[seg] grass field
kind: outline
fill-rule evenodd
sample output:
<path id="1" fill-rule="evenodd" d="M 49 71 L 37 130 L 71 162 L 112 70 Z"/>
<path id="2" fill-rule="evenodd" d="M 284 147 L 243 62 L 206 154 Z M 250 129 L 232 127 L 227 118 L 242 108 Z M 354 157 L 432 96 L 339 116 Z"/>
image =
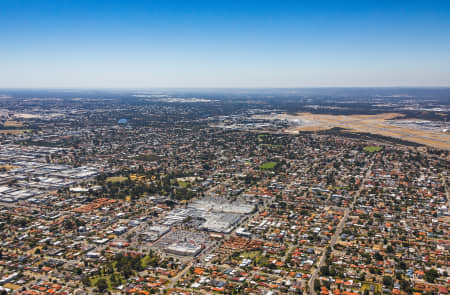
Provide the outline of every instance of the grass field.
<path id="1" fill-rule="evenodd" d="M 254 258 L 259 256 L 261 255 L 261 251 L 257 250 L 253 251 L 249 251 L 243 252 L 240 256 L 244 258 L 254 259 Z"/>
<path id="2" fill-rule="evenodd" d="M 367 146 L 363 148 L 364 151 L 372 153 L 374 152 L 378 152 L 382 150 L 384 148 L 377 146 Z"/>
<path id="3" fill-rule="evenodd" d="M 145 268 L 149 265 L 154 263 L 158 261 L 157 257 L 148 255 L 146 255 L 142 260 L 142 266 Z"/>
<path id="4" fill-rule="evenodd" d="M 190 186 L 190 182 L 184 181 L 179 181 L 177 182 L 179 186 L 183 188 L 188 187 L 189 184 Z"/>
<path id="5" fill-rule="evenodd" d="M 110 275 L 96 275 L 98 276 L 91 277 L 90 280 L 91 286 L 96 286 L 98 280 L 103 279 L 107 282 L 108 288 L 108 290 L 112 291 L 113 289 L 113 285 L 111 281 L 110 280 Z M 119 273 L 115 272 L 118 282 L 119 283 L 115 285 L 120 285 L 121 283 L 121 282 L 125 281 L 125 278 L 121 277 Z"/>
<path id="6" fill-rule="evenodd" d="M 90 282 L 91 286 L 96 286 L 98 280 L 103 279 L 106 281 L 108 286 L 108 290 L 112 291 L 114 288 L 114 284 L 111 282 L 110 277 L 111 279 L 111 274 L 107 274 L 102 271 L 100 274 L 90 277 Z M 145 268 L 150 265 L 155 265 L 156 262 L 157 264 L 158 258 L 155 256 L 146 255 L 146 256 L 142 258 L 141 263 L 142 263 L 142 267 Z M 115 286 L 121 285 L 126 279 L 121 275 L 119 271 L 117 271 L 117 262 L 113 262 L 114 272 L 117 281 L 116 282 Z"/>
<path id="7" fill-rule="evenodd" d="M 276 166 L 278 164 L 277 162 L 269 161 L 270 162 L 266 162 L 259 166 L 260 169 L 267 170 L 273 170 Z"/>
<path id="8" fill-rule="evenodd" d="M 106 178 L 106 182 L 111 182 L 115 183 L 118 182 L 122 182 L 128 179 L 127 177 L 121 176 L 116 176 L 114 177 L 110 177 Z"/>

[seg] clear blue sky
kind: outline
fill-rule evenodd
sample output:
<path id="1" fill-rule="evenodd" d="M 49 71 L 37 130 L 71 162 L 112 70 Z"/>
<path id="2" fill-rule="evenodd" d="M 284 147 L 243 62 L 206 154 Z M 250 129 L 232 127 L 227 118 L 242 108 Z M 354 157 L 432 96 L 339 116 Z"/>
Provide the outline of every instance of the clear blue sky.
<path id="1" fill-rule="evenodd" d="M 450 86 L 450 1 L 368 1 L 364 0 L 354 1 L 221 1 L 217 0 L 201 1 L 123 1 L 79 0 L 75 1 L 53 0 L 0 0 L 0 87 L 90 87 L 140 88 L 163 87 L 286 87 L 329 86 Z"/>

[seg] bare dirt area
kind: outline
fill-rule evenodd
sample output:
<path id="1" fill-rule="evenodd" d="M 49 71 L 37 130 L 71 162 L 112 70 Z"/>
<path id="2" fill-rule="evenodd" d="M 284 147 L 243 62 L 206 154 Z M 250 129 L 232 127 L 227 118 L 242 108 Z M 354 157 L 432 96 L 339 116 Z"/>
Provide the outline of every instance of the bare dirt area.
<path id="1" fill-rule="evenodd" d="M 22 122 L 14 121 L 6 121 L 3 125 L 3 126 L 8 127 L 22 127 L 23 125 L 23 123 Z"/>
<path id="2" fill-rule="evenodd" d="M 15 119 L 16 118 L 27 119 L 39 118 L 41 117 L 40 115 L 24 113 L 18 113 L 14 114 Z"/>
<path id="3" fill-rule="evenodd" d="M 270 119 L 286 119 L 297 125 L 286 129 L 284 132 L 294 134 L 303 131 L 316 131 L 325 130 L 333 128 L 344 128 L 352 132 L 362 132 L 392 137 L 408 141 L 422 144 L 437 148 L 450 149 L 450 134 L 442 131 L 438 128 L 430 129 L 422 129 L 412 124 L 406 124 L 403 126 L 396 126 L 391 123 L 393 119 L 401 121 L 404 115 L 397 113 L 386 113 L 374 115 L 329 115 L 306 113 L 299 113 L 295 115 L 280 114 L 269 116 L 259 116 L 259 118 Z"/>
<path id="4" fill-rule="evenodd" d="M 30 130 L 26 129 L 10 129 L 8 130 L 0 130 L 0 134 L 17 134 L 27 132 Z"/>

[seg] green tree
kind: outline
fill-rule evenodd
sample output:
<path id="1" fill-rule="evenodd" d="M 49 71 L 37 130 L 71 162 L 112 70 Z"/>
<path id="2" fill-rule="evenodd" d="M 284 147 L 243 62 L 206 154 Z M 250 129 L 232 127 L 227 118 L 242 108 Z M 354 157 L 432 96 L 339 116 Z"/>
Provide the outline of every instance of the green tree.
<path id="1" fill-rule="evenodd" d="M 321 286 L 320 281 L 317 279 L 315 279 L 314 282 L 314 289 L 315 291 L 319 291 Z"/>
<path id="2" fill-rule="evenodd" d="M 105 279 L 102 278 L 97 281 L 96 286 L 100 292 L 104 292 L 108 287 L 108 285 Z"/>
<path id="3" fill-rule="evenodd" d="M 393 285 L 393 280 L 391 276 L 383 276 L 383 285 L 390 287 Z"/>
<path id="4" fill-rule="evenodd" d="M 439 276 L 439 275 L 436 269 L 432 269 L 425 271 L 425 280 L 428 282 L 433 283 Z"/>

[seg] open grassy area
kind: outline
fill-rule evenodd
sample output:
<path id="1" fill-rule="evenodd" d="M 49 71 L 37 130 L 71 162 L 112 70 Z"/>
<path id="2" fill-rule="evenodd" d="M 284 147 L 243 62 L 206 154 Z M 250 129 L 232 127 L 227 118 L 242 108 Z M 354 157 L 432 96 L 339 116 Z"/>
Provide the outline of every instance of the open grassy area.
<path id="1" fill-rule="evenodd" d="M 375 292 L 378 293 L 382 292 L 382 286 L 380 284 L 376 284 L 375 288 Z"/>
<path id="2" fill-rule="evenodd" d="M 271 263 L 269 259 L 269 258 L 259 255 L 261 256 L 257 256 L 255 259 L 256 264 L 264 267 L 267 267 L 272 264 Z"/>
<path id="3" fill-rule="evenodd" d="M 111 182 L 115 183 L 118 182 L 122 182 L 128 179 L 127 177 L 121 176 L 116 176 L 114 177 L 110 177 L 106 178 L 106 182 Z"/>
<path id="4" fill-rule="evenodd" d="M 147 255 L 143 258 L 142 259 L 142 266 L 145 268 L 149 266 L 149 265 L 153 266 L 158 263 L 158 257 L 154 256 Z"/>
<path id="5" fill-rule="evenodd" d="M 276 167 L 278 163 L 277 162 L 269 161 L 270 162 L 266 162 L 259 166 L 261 167 L 258 168 L 265 170 L 272 170 Z"/>
<path id="6" fill-rule="evenodd" d="M 190 183 L 191 182 L 185 181 L 179 181 L 177 182 L 179 186 L 184 188 L 188 186 Z"/>
<path id="7" fill-rule="evenodd" d="M 261 140 L 265 137 L 267 137 L 267 134 L 258 134 L 258 139 Z"/>
<path id="8" fill-rule="evenodd" d="M 113 284 L 110 279 L 111 275 L 103 274 L 105 275 L 99 275 L 91 277 L 90 280 L 91 286 L 93 286 L 95 287 L 98 281 L 98 280 L 103 279 L 107 282 L 108 288 L 108 290 L 112 291 L 114 288 Z M 115 286 L 119 286 L 121 283 L 125 281 L 125 280 L 118 272 L 114 272 L 114 273 L 116 277 L 117 281 L 115 284 Z"/>
<path id="9" fill-rule="evenodd" d="M 382 150 L 383 148 L 384 147 L 374 146 L 367 146 L 363 148 L 364 151 L 372 153 L 374 152 L 378 152 Z"/>
<path id="10" fill-rule="evenodd" d="M 276 148 L 280 148 L 284 147 L 282 145 L 268 144 L 261 144 L 261 146 L 268 147 Z"/>
<path id="11" fill-rule="evenodd" d="M 241 253 L 240 257 L 246 258 L 253 259 L 261 254 L 261 251 L 257 250 L 253 251 L 248 251 Z"/>

